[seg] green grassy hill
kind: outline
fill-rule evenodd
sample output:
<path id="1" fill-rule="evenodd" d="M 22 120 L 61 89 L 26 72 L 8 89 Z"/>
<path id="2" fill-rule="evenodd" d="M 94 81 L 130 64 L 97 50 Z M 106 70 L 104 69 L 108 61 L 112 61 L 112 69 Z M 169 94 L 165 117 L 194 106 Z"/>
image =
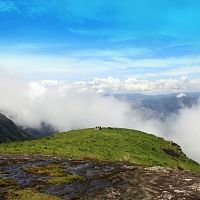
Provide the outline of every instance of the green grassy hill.
<path id="1" fill-rule="evenodd" d="M 192 160 L 186 157 L 179 146 L 172 142 L 166 141 L 162 138 L 149 134 L 134 130 L 115 128 L 104 128 L 98 131 L 93 129 L 89 129 L 75 130 L 56 134 L 41 139 L 29 141 L 17 142 L 1 144 L 0 147 L 0 153 L 23 153 L 56 155 L 69 158 L 94 159 L 108 161 L 117 161 L 128 162 L 151 166 L 156 165 L 182 169 L 188 169 L 193 171 L 200 172 L 200 165 Z"/>

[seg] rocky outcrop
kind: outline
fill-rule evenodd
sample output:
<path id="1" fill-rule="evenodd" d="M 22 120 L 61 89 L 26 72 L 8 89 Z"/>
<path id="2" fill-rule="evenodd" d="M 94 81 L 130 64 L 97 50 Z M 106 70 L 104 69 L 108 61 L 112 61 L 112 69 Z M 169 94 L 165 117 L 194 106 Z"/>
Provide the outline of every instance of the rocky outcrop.
<path id="1" fill-rule="evenodd" d="M 157 200 L 188 200 L 196 200 L 200 199 L 200 174 L 194 173 L 188 171 L 171 169 L 162 167 L 148 167 L 136 165 L 132 165 L 127 163 L 100 162 L 81 160 L 75 160 L 63 159 L 55 157 L 38 155 L 34 156 L 24 155 L 25 156 L 0 155 L 0 177 L 9 180 L 10 183 L 16 182 L 15 186 L 4 185 L 0 187 L 1 198 L 5 199 L 7 191 L 12 187 L 16 187 L 20 189 L 30 188 L 29 187 L 38 189 L 43 192 L 59 197 L 62 199 L 71 199 L 100 200 L 104 199 L 135 200 L 143 199 L 148 200 L 152 199 Z M 47 184 L 46 180 L 50 178 L 48 174 L 34 174 L 28 173 L 25 169 L 28 167 L 33 169 L 35 167 L 43 167 L 55 164 L 63 167 L 66 173 L 72 174 L 76 174 L 84 178 L 69 183 L 55 184 Z"/>

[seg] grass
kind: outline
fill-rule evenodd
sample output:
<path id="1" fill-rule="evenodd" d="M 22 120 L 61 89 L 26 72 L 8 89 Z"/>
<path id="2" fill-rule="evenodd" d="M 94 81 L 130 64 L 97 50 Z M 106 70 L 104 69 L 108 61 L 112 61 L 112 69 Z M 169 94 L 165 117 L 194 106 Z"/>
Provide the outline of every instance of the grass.
<path id="1" fill-rule="evenodd" d="M 55 164 L 52 164 L 44 166 L 28 167 L 24 168 L 24 171 L 28 173 L 41 175 L 56 176 L 63 176 L 65 175 L 64 168 L 63 170 L 62 165 Z"/>
<path id="2" fill-rule="evenodd" d="M 3 186 L 14 186 L 18 184 L 13 180 L 9 178 L 1 177 L 0 180 L 0 184 L 1 188 Z"/>
<path id="3" fill-rule="evenodd" d="M 44 166 L 28 167 L 24 168 L 24 171 L 28 173 L 40 175 L 45 175 L 50 176 L 47 180 L 43 181 L 46 182 L 48 184 L 59 185 L 63 184 L 67 184 L 77 180 L 84 180 L 84 178 L 76 174 L 67 174 L 64 170 L 63 166 L 61 165 L 55 164 L 51 164 L 49 165 Z"/>
<path id="4" fill-rule="evenodd" d="M 8 190 L 8 191 L 6 195 L 6 199 L 9 200 L 61 200 L 61 198 L 44 193 L 42 193 L 34 189 L 28 188 L 26 189 L 12 189 Z"/>
<path id="5" fill-rule="evenodd" d="M 67 184 L 71 183 L 77 180 L 84 180 L 84 178 L 76 174 L 70 174 L 66 175 L 62 177 L 52 177 L 46 181 L 46 183 L 54 185 L 58 185 Z"/>
<path id="6" fill-rule="evenodd" d="M 166 141 L 162 138 L 149 134 L 134 130 L 115 128 L 104 128 L 99 131 L 92 129 L 88 129 L 74 130 L 56 134 L 41 139 L 29 141 L 17 142 L 1 144 L 0 147 L 0 153 L 19 153 L 56 155 L 62 157 L 84 159 L 88 158 L 103 161 L 118 161 L 135 163 L 150 166 L 155 166 L 155 165 L 186 169 L 197 172 L 200 172 L 200 168 L 199 164 L 188 158 L 187 158 L 178 145 L 174 145 L 172 142 Z"/>

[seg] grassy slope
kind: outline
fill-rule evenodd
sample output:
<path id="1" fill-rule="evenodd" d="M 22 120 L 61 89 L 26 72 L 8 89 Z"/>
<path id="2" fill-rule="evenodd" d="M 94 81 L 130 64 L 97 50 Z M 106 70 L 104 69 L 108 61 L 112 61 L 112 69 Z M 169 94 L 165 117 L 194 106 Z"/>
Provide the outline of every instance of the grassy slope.
<path id="1" fill-rule="evenodd" d="M 148 134 L 134 130 L 113 128 L 111 129 L 107 128 L 103 128 L 100 132 L 92 129 L 86 129 L 69 131 L 69 132 L 60 133 L 44 138 L 36 140 L 1 144 L 0 147 L 0 153 L 34 153 L 52 154 L 70 158 L 90 158 L 99 160 L 120 161 L 126 161 L 146 165 L 156 165 L 187 169 L 194 171 L 200 172 L 200 166 L 196 163 L 186 157 L 181 151 L 179 147 L 161 138 Z M 174 152 L 179 155 L 179 158 L 172 156 L 166 154 L 162 149 L 170 149 L 170 151 Z"/>

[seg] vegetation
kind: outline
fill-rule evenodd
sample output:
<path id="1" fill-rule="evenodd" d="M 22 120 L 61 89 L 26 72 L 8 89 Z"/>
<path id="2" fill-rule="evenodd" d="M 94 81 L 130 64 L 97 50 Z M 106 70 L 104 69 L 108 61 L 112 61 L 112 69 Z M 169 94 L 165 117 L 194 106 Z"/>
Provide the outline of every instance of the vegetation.
<path id="1" fill-rule="evenodd" d="M 61 198 L 53 196 L 48 194 L 42 193 L 34 189 L 28 188 L 24 189 L 11 189 L 7 192 L 6 197 L 7 200 L 61 200 Z"/>
<path id="2" fill-rule="evenodd" d="M 65 176 L 61 177 L 52 177 L 46 181 L 46 183 L 56 185 L 66 184 L 71 183 L 77 180 L 84 180 L 84 178 L 76 174 L 66 174 Z"/>
<path id="3" fill-rule="evenodd" d="M 9 178 L 1 177 L 0 180 L 0 186 L 15 186 L 16 184 L 17 183 L 13 180 Z"/>
<path id="4" fill-rule="evenodd" d="M 64 170 L 61 165 L 54 164 L 50 164 L 50 165 L 43 166 L 29 167 L 24 168 L 24 171 L 28 173 L 41 175 L 56 176 L 64 176 L 65 174 Z"/>
<path id="5" fill-rule="evenodd" d="M 76 180 L 83 180 L 84 178 L 76 174 L 67 174 L 64 169 L 62 165 L 55 164 L 51 164 L 49 165 L 44 166 L 28 167 L 24 168 L 24 171 L 28 173 L 36 174 L 41 175 L 45 175 L 50 176 L 49 179 L 48 179 L 44 181 L 48 184 L 60 185 L 61 184 L 70 183 Z"/>
<path id="6" fill-rule="evenodd" d="M 0 153 L 18 153 L 39 154 L 56 155 L 69 158 L 93 159 L 101 161 L 117 161 L 128 162 L 151 166 L 156 165 L 182 169 L 186 169 L 198 172 L 200 172 L 200 167 L 198 163 L 186 157 L 184 153 L 181 151 L 180 147 L 172 142 L 166 141 L 162 138 L 149 134 L 134 130 L 115 128 L 104 128 L 100 130 L 89 129 L 75 130 L 56 134 L 41 139 L 29 141 L 17 142 L 1 144 L 0 147 Z"/>

